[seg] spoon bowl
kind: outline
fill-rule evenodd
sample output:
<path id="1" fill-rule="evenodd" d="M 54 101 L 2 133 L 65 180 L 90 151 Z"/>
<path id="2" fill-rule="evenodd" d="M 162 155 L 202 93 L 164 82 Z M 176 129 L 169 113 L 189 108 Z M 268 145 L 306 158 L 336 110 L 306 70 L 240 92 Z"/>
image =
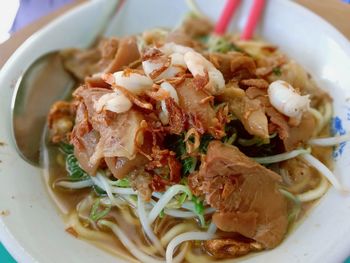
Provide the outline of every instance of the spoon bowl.
<path id="1" fill-rule="evenodd" d="M 17 149 L 23 159 L 36 166 L 39 166 L 40 148 L 42 135 L 50 107 L 56 101 L 65 98 L 74 86 L 76 82 L 72 75 L 67 72 L 64 68 L 61 56 L 59 52 L 51 52 L 39 57 L 18 80 L 16 85 L 16 89 L 13 97 L 12 106 L 13 135 L 15 140 Z"/>

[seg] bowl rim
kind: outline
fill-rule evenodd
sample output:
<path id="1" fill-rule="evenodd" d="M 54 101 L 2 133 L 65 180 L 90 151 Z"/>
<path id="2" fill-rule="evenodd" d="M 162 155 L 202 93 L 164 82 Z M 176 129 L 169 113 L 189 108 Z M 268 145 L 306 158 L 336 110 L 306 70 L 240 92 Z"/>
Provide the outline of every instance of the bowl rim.
<path id="1" fill-rule="evenodd" d="M 0 82 L 6 74 L 11 74 L 12 70 L 11 68 L 13 63 L 25 53 L 27 52 L 27 48 L 40 37 L 45 32 L 49 31 L 58 24 L 65 20 L 69 17 L 73 17 L 84 9 L 97 1 L 88 1 L 73 8 L 62 15 L 56 18 L 42 28 L 37 31 L 22 43 L 18 49 L 14 52 L 2 67 L 0 73 Z M 337 28 L 315 13 L 298 3 L 291 0 L 287 1 L 281 0 L 277 0 L 286 4 L 291 5 L 304 15 L 308 16 L 315 21 L 326 30 L 329 35 L 335 38 L 340 47 L 350 56 L 350 40 L 341 33 Z M 29 254 L 11 232 L 10 232 L 1 216 L 0 219 L 0 240 L 3 245 L 15 260 L 19 262 L 39 262 Z M 346 249 L 339 251 L 344 258 L 350 253 Z M 350 236 L 347 240 L 346 244 L 350 247 Z"/>

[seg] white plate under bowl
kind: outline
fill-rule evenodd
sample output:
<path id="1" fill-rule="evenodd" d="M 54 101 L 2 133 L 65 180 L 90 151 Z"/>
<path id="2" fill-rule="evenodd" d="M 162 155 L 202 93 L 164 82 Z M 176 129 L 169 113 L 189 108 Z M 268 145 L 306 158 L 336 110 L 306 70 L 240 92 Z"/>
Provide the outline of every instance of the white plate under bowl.
<path id="1" fill-rule="evenodd" d="M 105 262 L 119 262 L 119 260 L 85 242 L 74 238 L 65 232 L 63 223 L 53 203 L 49 198 L 44 186 L 40 170 L 25 163 L 16 152 L 11 134 L 11 99 L 16 81 L 24 71 L 38 56 L 51 50 L 68 47 L 81 46 L 88 42 L 101 20 L 100 14 L 109 5 L 107 0 L 90 1 L 56 20 L 29 38 L 12 56 L 0 71 L 0 142 L 4 142 L 5 146 L 0 146 L 0 211 L 9 211 L 8 215 L 0 217 L 0 237 L 5 246 L 19 262 L 67 262 L 88 263 Z M 300 63 L 315 77 L 322 88 L 328 90 L 334 99 L 335 115 L 342 123 L 344 129 L 349 131 L 350 123 L 350 72 L 350 46 L 348 41 L 331 26 L 319 17 L 294 3 L 286 0 L 269 0 L 260 28 L 260 35 L 267 40 L 278 45 L 286 53 Z M 279 246 L 273 250 L 261 253 L 256 256 L 240 260 L 244 262 L 340 262 L 350 254 L 350 196 L 340 196 L 334 189 L 330 189 L 320 203 L 294 232 Z M 183 0 L 127 0 L 118 18 L 113 21 L 114 25 L 108 30 L 109 34 L 122 35 L 139 32 L 155 26 L 176 26 L 187 9 Z M 335 173 L 350 187 L 350 148 L 346 145 L 341 149 L 337 149 Z M 225 1 L 200 0 L 203 10 L 213 18 L 217 18 Z M 240 29 L 243 24 L 251 2 L 246 0 L 235 20 L 232 29 Z"/>

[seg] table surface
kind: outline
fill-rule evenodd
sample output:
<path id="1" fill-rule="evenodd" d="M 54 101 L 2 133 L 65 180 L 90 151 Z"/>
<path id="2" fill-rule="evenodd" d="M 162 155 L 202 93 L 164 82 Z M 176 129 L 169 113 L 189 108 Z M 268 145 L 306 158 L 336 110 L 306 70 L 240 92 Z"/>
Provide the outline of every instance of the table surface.
<path id="1" fill-rule="evenodd" d="M 295 0 L 299 3 L 310 9 L 321 16 L 332 24 L 341 32 L 350 39 L 350 5 L 343 3 L 339 0 Z M 72 3 L 68 4 L 49 14 L 35 21 L 21 30 L 12 35 L 11 39 L 0 45 L 0 68 L 20 44 L 36 31 L 49 22 L 68 10 L 86 1 L 87 0 L 76 0 Z M 12 263 L 16 262 L 6 250 L 0 242 L 0 263 Z M 344 262 L 346 263 L 350 263 L 350 258 Z"/>

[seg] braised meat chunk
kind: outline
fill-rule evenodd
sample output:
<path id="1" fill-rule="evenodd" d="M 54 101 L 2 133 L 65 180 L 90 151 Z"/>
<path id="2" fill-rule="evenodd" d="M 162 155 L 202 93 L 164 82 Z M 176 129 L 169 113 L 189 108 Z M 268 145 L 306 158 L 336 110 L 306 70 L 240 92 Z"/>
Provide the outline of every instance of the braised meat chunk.
<path id="1" fill-rule="evenodd" d="M 204 196 L 207 203 L 218 210 L 213 216 L 213 221 L 219 229 L 228 232 L 235 232 L 261 243 L 266 248 L 272 248 L 278 245 L 282 240 L 286 233 L 288 224 L 287 213 L 287 201 L 279 191 L 279 176 L 272 171 L 260 165 L 246 156 L 233 146 L 226 145 L 218 141 L 213 141 L 209 144 L 207 154 L 200 168 L 198 173 L 192 174 L 189 178 L 189 184 L 192 191 L 197 195 Z"/>

